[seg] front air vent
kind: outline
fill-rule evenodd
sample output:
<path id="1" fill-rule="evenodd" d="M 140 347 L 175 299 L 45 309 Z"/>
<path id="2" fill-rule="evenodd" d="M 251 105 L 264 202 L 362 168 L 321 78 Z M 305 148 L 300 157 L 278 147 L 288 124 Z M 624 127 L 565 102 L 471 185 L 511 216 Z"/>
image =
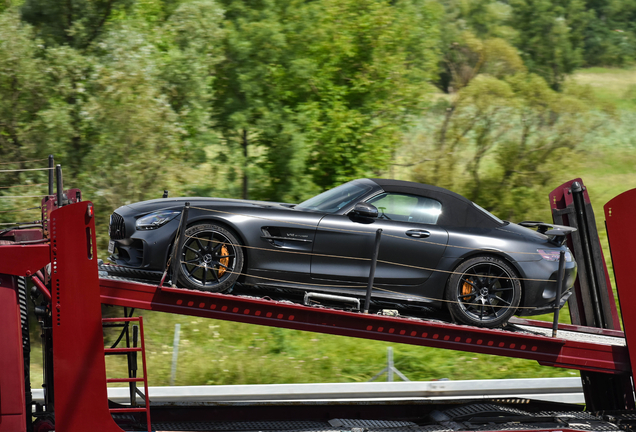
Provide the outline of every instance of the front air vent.
<path id="1" fill-rule="evenodd" d="M 124 239 L 126 236 L 126 232 L 125 225 L 123 217 L 116 213 L 113 213 L 110 218 L 109 233 L 111 239 L 116 240 Z"/>

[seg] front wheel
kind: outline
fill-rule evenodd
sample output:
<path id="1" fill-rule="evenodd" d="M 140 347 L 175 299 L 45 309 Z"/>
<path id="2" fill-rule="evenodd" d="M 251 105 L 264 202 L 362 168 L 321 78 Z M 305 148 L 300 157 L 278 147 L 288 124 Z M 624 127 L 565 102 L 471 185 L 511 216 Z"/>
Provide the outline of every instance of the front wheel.
<path id="1" fill-rule="evenodd" d="M 233 286 L 240 275 L 243 265 L 243 252 L 238 241 L 234 235 L 224 228 L 216 224 L 210 223 L 196 224 L 186 230 L 184 244 L 179 254 L 180 260 L 180 269 L 179 280 L 185 287 L 212 292 L 224 292 Z"/>
<path id="2" fill-rule="evenodd" d="M 465 324 L 491 328 L 504 325 L 515 312 L 520 303 L 521 295 L 521 284 L 516 274 L 509 264 L 498 258 L 490 256 L 480 256 L 466 260 L 458 266 L 448 280 L 445 295 L 449 309 L 455 318 Z"/>

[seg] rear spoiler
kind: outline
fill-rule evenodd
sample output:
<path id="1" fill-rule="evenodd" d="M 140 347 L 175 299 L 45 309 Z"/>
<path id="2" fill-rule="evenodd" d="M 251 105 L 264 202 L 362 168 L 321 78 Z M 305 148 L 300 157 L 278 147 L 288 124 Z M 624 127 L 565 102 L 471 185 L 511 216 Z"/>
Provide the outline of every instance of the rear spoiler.
<path id="1" fill-rule="evenodd" d="M 558 246 L 565 244 L 566 236 L 578 230 L 576 228 L 567 226 L 551 224 L 535 221 L 522 221 L 518 225 L 528 228 L 536 228 L 538 233 L 548 236 L 551 242 Z"/>

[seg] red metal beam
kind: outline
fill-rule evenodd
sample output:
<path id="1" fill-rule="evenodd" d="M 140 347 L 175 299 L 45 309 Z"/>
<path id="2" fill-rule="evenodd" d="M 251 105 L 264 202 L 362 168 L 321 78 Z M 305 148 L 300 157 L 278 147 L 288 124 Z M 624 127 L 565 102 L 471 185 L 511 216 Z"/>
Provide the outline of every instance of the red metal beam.
<path id="1" fill-rule="evenodd" d="M 50 261 L 50 244 L 38 244 L 36 245 L 0 245 L 0 274 L 5 274 L 19 276 L 23 276 L 33 274 L 47 265 Z"/>
<path id="2" fill-rule="evenodd" d="M 151 285 L 108 279 L 100 279 L 101 303 L 150 310 L 301 330 L 393 342 L 536 360 L 541 364 L 559 367 L 610 373 L 623 373 L 631 371 L 626 347 L 572 341 L 493 329 L 487 329 L 421 320 L 398 318 L 308 307 L 299 305 L 252 298 L 202 292 L 183 289 L 161 288 Z"/>

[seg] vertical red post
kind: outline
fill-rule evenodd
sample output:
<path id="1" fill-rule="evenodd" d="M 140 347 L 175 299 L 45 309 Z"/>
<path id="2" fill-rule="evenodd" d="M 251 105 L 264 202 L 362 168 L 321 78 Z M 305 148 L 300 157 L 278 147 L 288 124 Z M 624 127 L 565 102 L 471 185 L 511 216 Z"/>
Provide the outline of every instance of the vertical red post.
<path id="1" fill-rule="evenodd" d="M 634 227 L 636 223 L 636 189 L 632 189 L 619 195 L 610 201 L 604 206 L 606 225 L 611 252 L 613 267 L 619 302 L 622 312 L 623 327 L 627 342 L 627 346 L 631 349 L 636 349 L 636 315 L 631 311 L 636 303 L 636 290 L 633 289 L 634 279 L 633 267 L 636 262 L 636 231 Z M 636 354 L 630 356 L 632 371 L 636 370 Z"/>
<path id="2" fill-rule="evenodd" d="M 579 275 L 574 287 L 574 294 L 569 301 L 570 316 L 573 324 L 612 329 L 620 329 L 620 322 L 598 234 L 596 228 L 594 214 L 588 193 L 581 179 L 579 178 L 565 183 L 550 193 L 550 202 L 554 221 L 559 224 L 575 227 L 578 231 L 571 234 L 568 244 L 577 259 Z M 629 375 L 610 376 L 598 372 L 580 371 L 587 409 L 593 411 L 624 409 L 634 409 L 635 403 L 632 382 Z"/>
<path id="3" fill-rule="evenodd" d="M 24 370 L 21 323 L 17 294 L 17 277 L 0 273 L 0 340 L 2 344 L 0 351 L 0 397 L 0 432 L 15 432 L 26 431 L 26 416 Z"/>
<path id="4" fill-rule="evenodd" d="M 51 281 L 54 373 L 56 430 L 68 432 L 83 432 L 89 430 L 98 430 L 102 432 L 121 431 L 112 418 L 108 408 L 99 282 L 98 276 L 94 218 L 88 209 L 93 203 L 82 202 L 62 207 L 52 212 L 50 219 L 51 257 Z"/>
<path id="5" fill-rule="evenodd" d="M 598 259 L 593 262 L 594 270 L 584 265 L 581 234 L 582 236 L 584 227 L 580 226 L 575 213 L 574 196 L 572 192 L 573 184 L 578 183 L 583 187 L 583 198 L 586 212 L 587 222 L 592 228 L 596 225 L 589 195 L 581 179 L 577 178 L 564 183 L 552 191 L 549 196 L 553 217 L 555 223 L 574 227 L 578 229 L 571 237 L 568 244 L 579 264 L 579 275 L 574 287 L 574 293 L 569 302 L 572 324 L 588 326 L 595 326 L 602 327 L 594 318 L 591 289 L 590 280 L 594 277 L 594 273 L 598 274 L 599 294 L 599 299 L 603 317 L 606 322 L 606 328 L 613 329 L 620 329 L 620 321 L 616 307 L 614 298 L 598 235 L 595 229 L 589 230 L 589 246 L 598 253 Z M 573 242 L 574 237 L 579 238 L 579 241 Z"/>

